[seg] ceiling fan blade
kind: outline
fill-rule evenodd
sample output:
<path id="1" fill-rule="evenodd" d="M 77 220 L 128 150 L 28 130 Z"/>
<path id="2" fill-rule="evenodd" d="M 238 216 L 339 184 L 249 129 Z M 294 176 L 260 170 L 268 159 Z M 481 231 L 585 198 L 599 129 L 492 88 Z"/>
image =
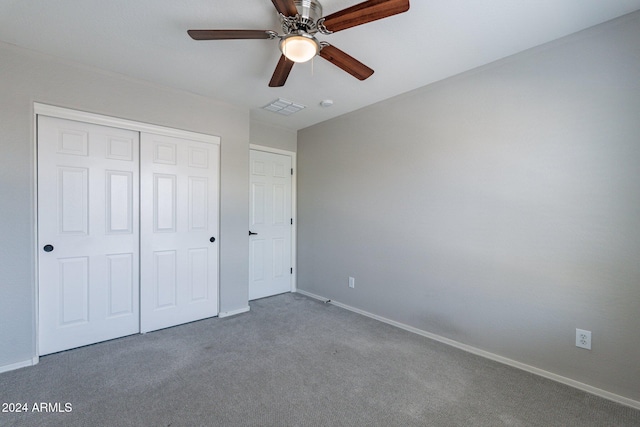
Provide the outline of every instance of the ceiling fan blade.
<path id="1" fill-rule="evenodd" d="M 273 5 L 274 5 L 278 12 L 285 16 L 294 16 L 298 14 L 298 12 L 294 2 L 294 0 L 272 0 Z"/>
<path id="2" fill-rule="evenodd" d="M 323 58 L 337 66 L 350 74 L 360 80 L 364 80 L 371 76 L 374 72 L 374 70 L 337 48 L 331 45 L 326 45 L 320 50 L 319 55 Z"/>
<path id="3" fill-rule="evenodd" d="M 335 32 L 384 18 L 408 11 L 410 6 L 409 0 L 369 0 L 353 6 L 334 13 L 325 17 L 324 26 L 330 31 Z"/>
<path id="4" fill-rule="evenodd" d="M 277 65 L 271 80 L 268 87 L 282 87 L 285 83 L 293 66 L 295 63 L 287 58 L 282 54 Z"/>
<path id="5" fill-rule="evenodd" d="M 266 30 L 188 30 L 188 33 L 191 38 L 195 40 L 218 40 L 241 39 L 267 39 L 271 38 L 270 32 Z"/>

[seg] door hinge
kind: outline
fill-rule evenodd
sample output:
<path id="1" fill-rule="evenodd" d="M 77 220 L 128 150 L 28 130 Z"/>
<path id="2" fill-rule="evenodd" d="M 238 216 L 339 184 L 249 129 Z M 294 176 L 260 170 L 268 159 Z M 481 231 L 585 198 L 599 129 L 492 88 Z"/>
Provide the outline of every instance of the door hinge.
<path id="1" fill-rule="evenodd" d="M 291 175 L 295 174 L 294 173 L 293 168 L 291 168 Z"/>
<path id="2" fill-rule="evenodd" d="M 293 274 L 293 268 L 290 268 L 290 274 Z"/>
<path id="3" fill-rule="evenodd" d="M 291 218 L 291 225 L 293 225 L 293 218 Z"/>

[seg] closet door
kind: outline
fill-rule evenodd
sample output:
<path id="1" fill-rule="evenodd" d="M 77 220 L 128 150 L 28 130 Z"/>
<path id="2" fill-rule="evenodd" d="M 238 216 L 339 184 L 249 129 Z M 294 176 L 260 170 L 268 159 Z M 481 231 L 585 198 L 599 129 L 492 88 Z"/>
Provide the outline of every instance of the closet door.
<path id="1" fill-rule="evenodd" d="M 141 332 L 146 332 L 218 315 L 218 253 L 219 145 L 166 136 L 142 133 L 141 138 Z"/>
<path id="2" fill-rule="evenodd" d="M 38 206 L 39 328 L 39 354 L 43 355 L 139 332 L 139 230 L 138 225 L 139 209 L 139 141 L 137 132 L 42 116 L 38 116 Z"/>

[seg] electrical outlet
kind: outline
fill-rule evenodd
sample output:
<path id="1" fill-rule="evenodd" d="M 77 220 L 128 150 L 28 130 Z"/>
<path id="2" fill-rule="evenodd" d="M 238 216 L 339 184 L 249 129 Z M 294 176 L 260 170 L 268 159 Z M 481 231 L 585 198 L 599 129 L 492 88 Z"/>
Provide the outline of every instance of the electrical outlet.
<path id="1" fill-rule="evenodd" d="M 576 329 L 576 346 L 581 348 L 585 348 L 586 349 L 591 350 L 591 331 L 584 330 L 580 329 Z"/>
<path id="2" fill-rule="evenodd" d="M 349 277 L 348 284 L 350 289 L 351 288 L 355 288 L 355 281 L 354 277 Z"/>

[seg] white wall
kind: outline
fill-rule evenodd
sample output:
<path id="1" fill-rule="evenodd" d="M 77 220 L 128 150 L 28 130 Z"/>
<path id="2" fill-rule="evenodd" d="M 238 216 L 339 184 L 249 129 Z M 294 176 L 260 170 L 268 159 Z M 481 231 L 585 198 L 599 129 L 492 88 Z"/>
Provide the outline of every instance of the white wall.
<path id="1" fill-rule="evenodd" d="M 250 128 L 250 136 L 251 144 L 261 145 L 288 151 L 296 152 L 297 148 L 297 132 L 295 131 L 275 126 L 252 120 Z"/>
<path id="2" fill-rule="evenodd" d="M 59 60 L 0 43 L 0 209 L 1 213 L 0 230 L 1 241 L 0 252 L 0 369 L 30 360 L 35 354 L 35 299 L 34 170 L 33 102 L 37 102 L 213 135 L 221 136 L 221 205 L 220 254 L 220 311 L 231 311 L 247 307 L 248 293 L 248 166 L 250 121 L 249 111 L 209 99 L 153 85 Z"/>
<path id="3" fill-rule="evenodd" d="M 312 293 L 635 400 L 640 402 L 640 320 L 640 13 L 636 13 L 555 42 L 298 132 L 298 288 Z M 590 352 L 574 346 L 576 327 L 593 331 L 593 348 Z M 348 289 L 347 276 L 355 276 L 355 289 Z"/>

